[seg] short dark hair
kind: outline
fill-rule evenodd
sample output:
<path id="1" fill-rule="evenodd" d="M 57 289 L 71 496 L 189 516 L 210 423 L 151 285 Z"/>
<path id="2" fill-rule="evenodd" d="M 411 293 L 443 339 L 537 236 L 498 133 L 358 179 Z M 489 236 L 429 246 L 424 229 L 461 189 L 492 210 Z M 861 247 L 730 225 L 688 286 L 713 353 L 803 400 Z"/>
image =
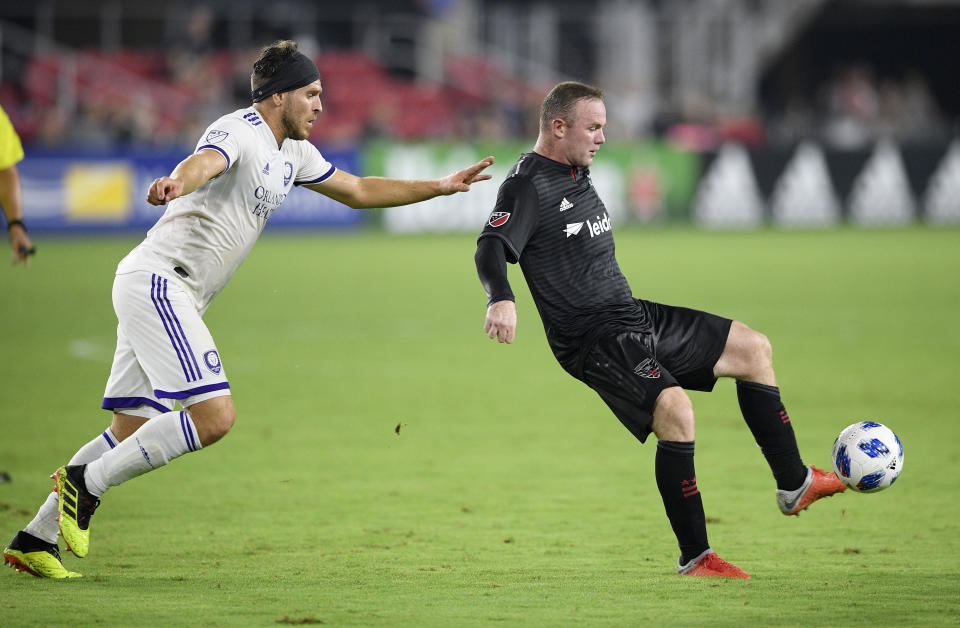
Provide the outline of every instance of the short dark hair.
<path id="1" fill-rule="evenodd" d="M 559 118 L 563 120 L 569 125 L 574 124 L 573 115 L 576 103 L 581 100 L 596 99 L 603 101 L 603 90 L 583 83 L 569 81 L 560 83 L 554 87 L 543 101 L 540 112 L 540 127 L 541 131 L 549 130 L 552 120 Z"/>
<path id="2" fill-rule="evenodd" d="M 255 90 L 264 84 L 269 78 L 273 76 L 279 67 L 297 53 L 297 43 L 290 40 L 279 40 L 261 49 L 259 56 L 253 65 L 253 71 L 251 75 L 251 89 Z"/>

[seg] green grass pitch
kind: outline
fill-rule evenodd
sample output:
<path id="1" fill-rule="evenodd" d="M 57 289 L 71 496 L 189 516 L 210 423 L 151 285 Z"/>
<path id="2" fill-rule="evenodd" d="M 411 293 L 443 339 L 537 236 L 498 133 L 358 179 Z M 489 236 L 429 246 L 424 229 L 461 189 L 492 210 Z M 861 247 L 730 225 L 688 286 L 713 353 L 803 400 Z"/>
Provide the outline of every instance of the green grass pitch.
<path id="1" fill-rule="evenodd" d="M 782 392 L 806 461 L 828 467 L 833 438 L 847 424 L 869 417 L 892 426 L 905 445 L 905 473 L 891 489 L 875 495 L 845 494 L 817 504 L 798 518 L 783 518 L 775 505 L 773 479 L 739 414 L 733 382 L 723 380 L 711 394 L 696 393 L 698 474 L 714 549 L 752 574 L 751 582 L 682 578 L 674 574 L 677 549 L 653 479 L 654 443 L 639 446 L 591 391 L 565 374 L 552 357 L 518 268 L 510 268 L 521 317 L 515 345 L 497 345 L 482 334 L 484 298 L 473 268 L 474 236 L 392 237 L 382 234 L 265 237 L 205 317 L 220 349 L 238 408 L 238 423 L 224 441 L 111 491 L 93 520 L 90 556 L 82 560 L 65 554 L 66 566 L 86 574 L 80 581 L 44 581 L 8 570 L 0 572 L 0 624 L 7 626 L 101 625 L 260 626 L 295 624 L 370 626 L 956 625 L 960 616 L 960 420 L 960 318 L 960 231 L 917 229 L 707 233 L 684 229 L 621 230 L 616 233 L 620 263 L 638 297 L 711 310 L 743 321 L 771 337 Z M 82 240 L 36 237 L 39 253 L 31 268 L 0 269 L 0 467 L 13 481 L 0 484 L 0 534 L 4 543 L 30 519 L 52 484 L 46 476 L 110 423 L 99 405 L 116 335 L 110 296 L 113 269 L 134 238 Z"/>

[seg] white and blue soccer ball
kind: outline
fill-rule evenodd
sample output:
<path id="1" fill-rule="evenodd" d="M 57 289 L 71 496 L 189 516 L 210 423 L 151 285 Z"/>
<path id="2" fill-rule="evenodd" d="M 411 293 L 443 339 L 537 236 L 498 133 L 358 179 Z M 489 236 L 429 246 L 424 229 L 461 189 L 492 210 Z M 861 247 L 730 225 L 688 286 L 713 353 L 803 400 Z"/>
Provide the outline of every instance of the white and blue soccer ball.
<path id="1" fill-rule="evenodd" d="M 833 468 L 839 479 L 850 488 L 860 492 L 876 492 L 891 486 L 897 479 L 902 471 L 904 456 L 902 444 L 894 432 L 884 425 L 873 421 L 862 421 L 849 426 L 842 431 L 834 442 L 832 453 Z"/>

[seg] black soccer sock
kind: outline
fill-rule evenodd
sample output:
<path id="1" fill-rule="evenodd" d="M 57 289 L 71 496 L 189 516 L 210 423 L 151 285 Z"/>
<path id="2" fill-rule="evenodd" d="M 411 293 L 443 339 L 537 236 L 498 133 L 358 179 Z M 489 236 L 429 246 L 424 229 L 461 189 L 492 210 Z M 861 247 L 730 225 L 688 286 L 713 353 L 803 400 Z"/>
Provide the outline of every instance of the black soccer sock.
<path id="1" fill-rule="evenodd" d="M 737 381 L 737 395 L 742 414 L 773 473 L 779 490 L 793 490 L 799 488 L 806 478 L 807 470 L 800 456 L 794 432 L 788 415 L 781 401 L 779 388 L 752 382 Z"/>
<path id="2" fill-rule="evenodd" d="M 656 481 L 665 507 L 666 513 L 677 538 L 681 553 L 681 565 L 709 549 L 702 499 L 696 483 L 694 463 L 694 442 L 658 441 L 655 468 Z"/>

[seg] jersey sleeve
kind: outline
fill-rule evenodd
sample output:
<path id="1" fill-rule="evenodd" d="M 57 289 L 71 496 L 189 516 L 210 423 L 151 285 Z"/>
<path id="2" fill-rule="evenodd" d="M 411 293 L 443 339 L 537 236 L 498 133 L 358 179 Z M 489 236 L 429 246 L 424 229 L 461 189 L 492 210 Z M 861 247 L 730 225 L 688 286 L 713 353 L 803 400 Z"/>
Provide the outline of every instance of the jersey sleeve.
<path id="1" fill-rule="evenodd" d="M 499 189 L 496 203 L 478 240 L 487 237 L 495 237 L 504 241 L 506 257 L 510 263 L 517 263 L 527 243 L 537 226 L 539 201 L 535 186 L 528 178 L 521 176 L 514 176 L 507 179 Z"/>
<path id="2" fill-rule="evenodd" d="M 195 153 L 208 149 L 217 150 L 227 159 L 227 165 L 222 172 L 225 172 L 241 159 L 245 150 L 255 139 L 255 135 L 247 122 L 243 120 L 229 117 L 222 117 L 207 128 L 196 147 Z"/>
<path id="3" fill-rule="evenodd" d="M 0 110 L 0 170 L 4 170 L 15 164 L 23 159 L 24 155 L 21 142 L 11 122 L 1 107 Z"/>
<path id="4" fill-rule="evenodd" d="M 320 183 L 324 181 L 334 174 L 336 168 L 326 160 L 315 146 L 307 140 L 301 140 L 300 145 L 301 159 L 299 168 L 294 180 L 294 185 L 304 185 Z"/>

